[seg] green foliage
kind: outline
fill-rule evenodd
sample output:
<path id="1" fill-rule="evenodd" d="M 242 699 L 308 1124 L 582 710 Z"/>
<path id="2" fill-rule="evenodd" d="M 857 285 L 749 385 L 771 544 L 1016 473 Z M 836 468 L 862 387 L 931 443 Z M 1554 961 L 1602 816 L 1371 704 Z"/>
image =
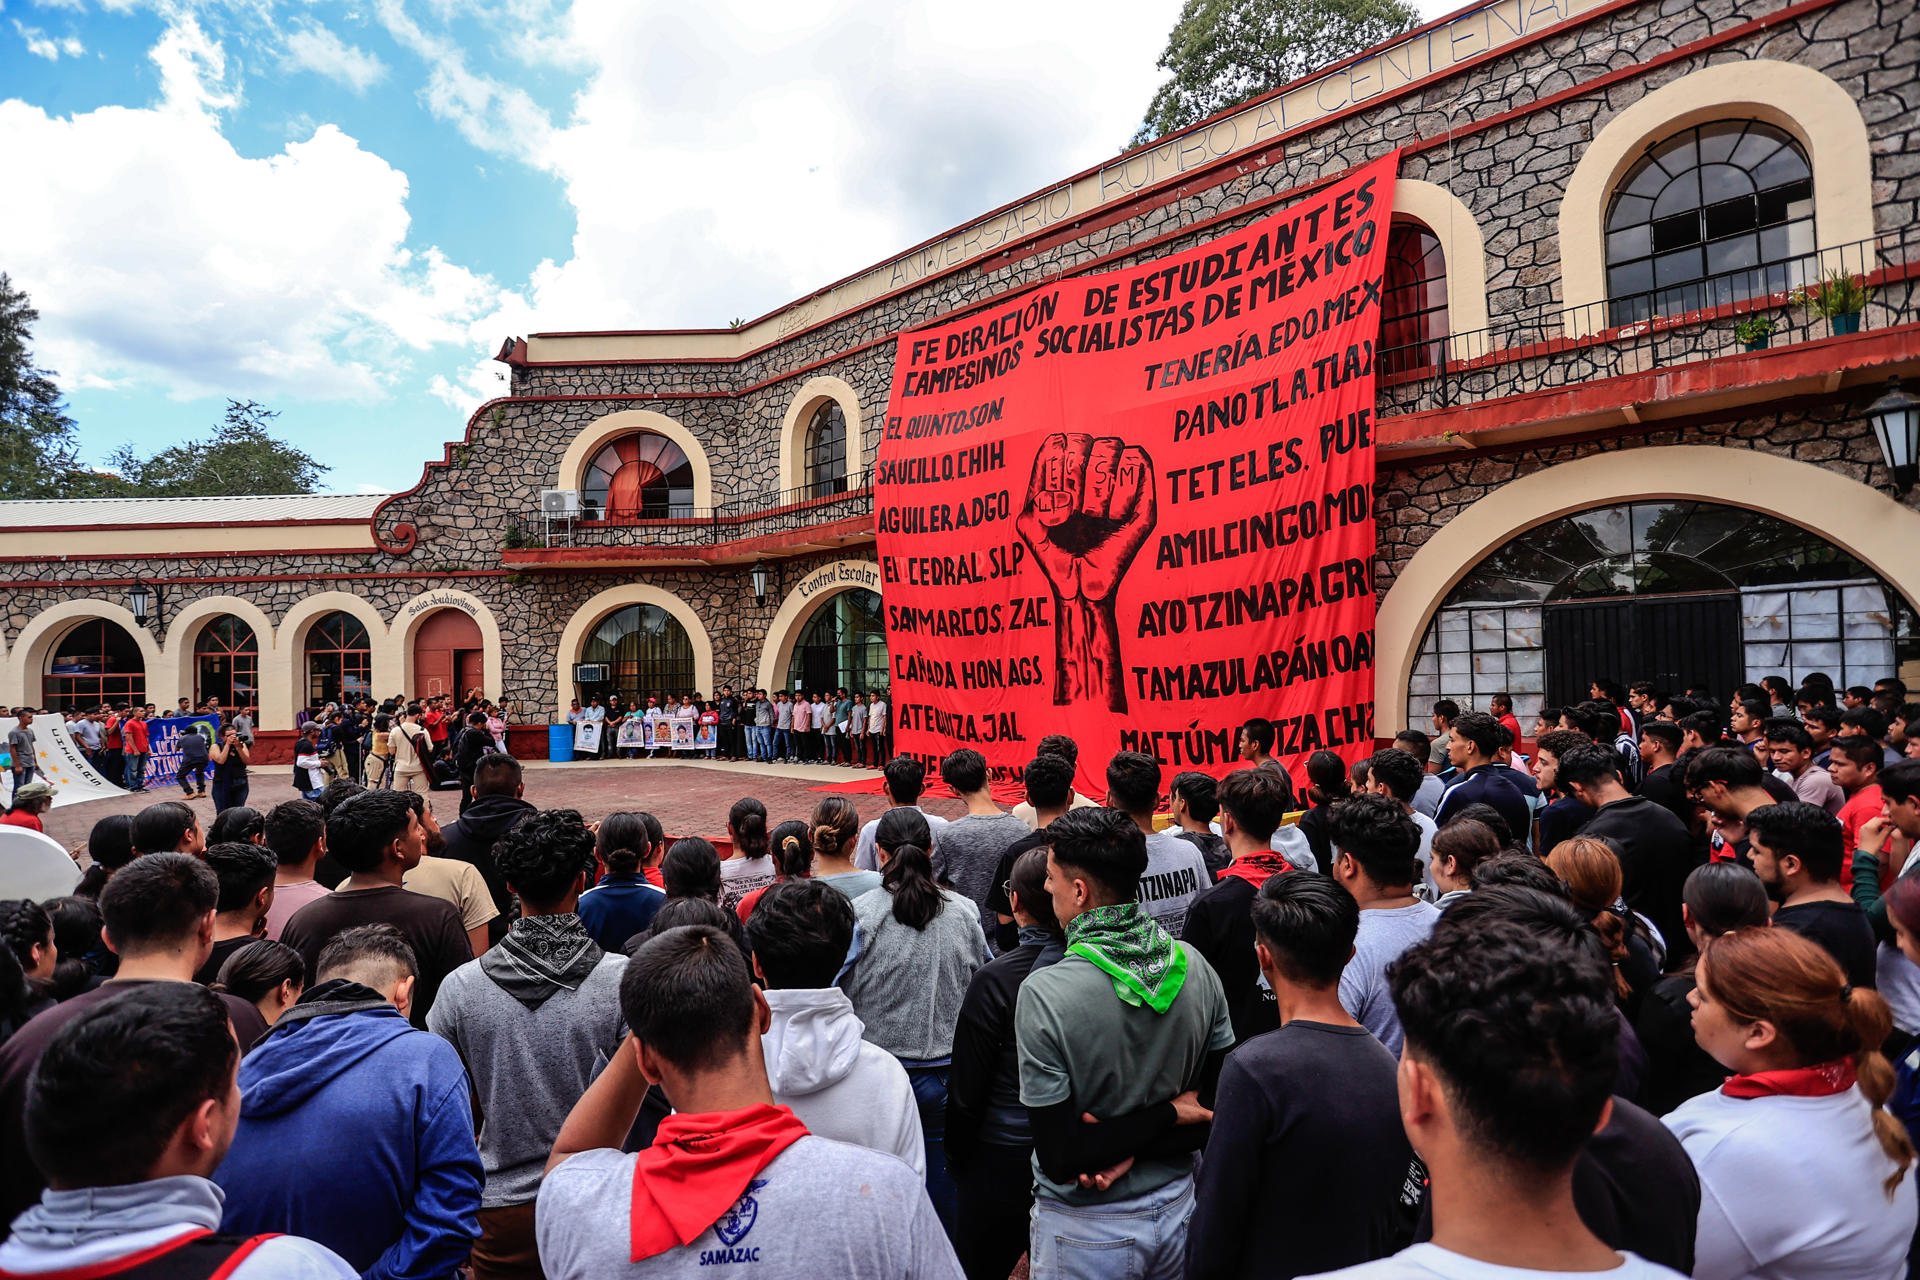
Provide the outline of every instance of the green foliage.
<path id="1" fill-rule="evenodd" d="M 39 316 L 25 293 L 14 286 L 7 275 L 0 272 L 0 499 L 14 500 L 71 496 L 112 496 L 120 491 L 115 478 L 94 473 L 80 462 L 74 422 L 66 415 L 53 371 L 36 366 L 31 353 L 32 326 Z"/>
<path id="2" fill-rule="evenodd" d="M 1172 76 L 1153 96 L 1141 127 L 1129 146 L 1144 144 L 1411 29 L 1419 20 L 1417 8 L 1403 0 L 1186 0 L 1157 65 Z"/>
<path id="3" fill-rule="evenodd" d="M 123 445 L 110 455 L 109 462 L 133 496 L 225 496 L 311 493 L 326 467 L 300 450 L 273 437 L 268 426 L 278 413 L 256 402 L 230 399 L 222 421 L 209 438 L 189 441 L 141 458 L 130 445 Z"/>
<path id="4" fill-rule="evenodd" d="M 1862 277 L 1837 271 L 1827 273 L 1819 283 L 1796 290 L 1791 297 L 1792 302 L 1825 319 L 1857 313 L 1864 310 L 1870 295 Z"/>
<path id="5" fill-rule="evenodd" d="M 1768 315 L 1754 314 L 1743 319 L 1734 327 L 1734 335 L 1738 341 L 1749 344 L 1759 342 L 1770 337 L 1775 330 L 1775 323 Z"/>

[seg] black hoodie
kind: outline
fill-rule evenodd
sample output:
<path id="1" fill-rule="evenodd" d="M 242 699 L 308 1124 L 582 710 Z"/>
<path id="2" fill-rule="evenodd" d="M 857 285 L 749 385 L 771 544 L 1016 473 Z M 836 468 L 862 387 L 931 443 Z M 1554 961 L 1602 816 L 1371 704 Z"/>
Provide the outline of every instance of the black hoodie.
<path id="1" fill-rule="evenodd" d="M 512 895 L 493 858 L 493 847 L 499 838 L 536 812 L 535 806 L 519 797 L 488 795 L 476 798 L 456 822 L 444 828 L 445 846 L 440 855 L 471 863 L 481 872 L 500 915 L 489 926 L 491 941 L 498 942 L 510 926 Z"/>

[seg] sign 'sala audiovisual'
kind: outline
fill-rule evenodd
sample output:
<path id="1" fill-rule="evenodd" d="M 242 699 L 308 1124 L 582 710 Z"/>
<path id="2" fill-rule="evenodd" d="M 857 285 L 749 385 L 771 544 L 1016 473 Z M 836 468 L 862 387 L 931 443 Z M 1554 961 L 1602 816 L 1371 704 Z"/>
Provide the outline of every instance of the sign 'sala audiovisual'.
<path id="1" fill-rule="evenodd" d="M 1066 279 L 962 319 L 902 335 L 876 469 L 876 515 L 898 750 L 931 758 L 971 745 L 1001 771 L 1025 765 L 1044 733 L 1066 732 L 1080 743 L 1084 782 L 1104 792 L 1097 770 L 1114 750 L 1143 750 L 1175 769 L 1223 773 L 1234 766 L 1238 724 L 1255 715 L 1276 722 L 1275 754 L 1292 762 L 1324 746 L 1352 759 L 1372 750 L 1374 361 L 1396 157 L 1386 157 L 1302 203 L 1188 252 L 1110 273 Z"/>

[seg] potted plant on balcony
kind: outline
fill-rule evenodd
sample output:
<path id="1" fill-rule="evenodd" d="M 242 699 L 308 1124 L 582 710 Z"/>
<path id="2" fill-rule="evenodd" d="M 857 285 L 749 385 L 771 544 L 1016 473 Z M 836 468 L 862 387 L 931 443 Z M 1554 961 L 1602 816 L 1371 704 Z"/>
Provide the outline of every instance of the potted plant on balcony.
<path id="1" fill-rule="evenodd" d="M 1836 271 L 1827 273 L 1816 285 L 1803 286 L 1791 296 L 1794 303 L 1829 321 L 1832 334 L 1837 335 L 1858 333 L 1861 314 L 1870 296 L 1862 277 Z"/>
<path id="2" fill-rule="evenodd" d="M 1755 351 L 1765 349 L 1769 346 L 1770 335 L 1775 331 L 1775 324 L 1771 317 L 1760 314 L 1752 314 L 1741 320 L 1734 328 L 1734 335 L 1747 351 Z"/>

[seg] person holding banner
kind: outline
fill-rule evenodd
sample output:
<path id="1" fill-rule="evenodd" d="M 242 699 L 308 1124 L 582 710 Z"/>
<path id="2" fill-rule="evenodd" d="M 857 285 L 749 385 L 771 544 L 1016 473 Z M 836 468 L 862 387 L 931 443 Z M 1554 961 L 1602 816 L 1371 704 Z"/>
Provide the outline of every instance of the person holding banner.
<path id="1" fill-rule="evenodd" d="M 121 735 L 124 747 L 125 789 L 137 793 L 147 791 L 146 775 L 150 749 L 149 731 L 147 721 L 148 712 L 143 708 L 132 708 L 121 726 Z"/>
<path id="2" fill-rule="evenodd" d="M 13 790 L 17 791 L 34 779 L 37 758 L 34 737 L 31 727 L 35 713 L 29 708 L 22 707 L 15 710 L 16 726 L 7 733 L 7 739 Z"/>

